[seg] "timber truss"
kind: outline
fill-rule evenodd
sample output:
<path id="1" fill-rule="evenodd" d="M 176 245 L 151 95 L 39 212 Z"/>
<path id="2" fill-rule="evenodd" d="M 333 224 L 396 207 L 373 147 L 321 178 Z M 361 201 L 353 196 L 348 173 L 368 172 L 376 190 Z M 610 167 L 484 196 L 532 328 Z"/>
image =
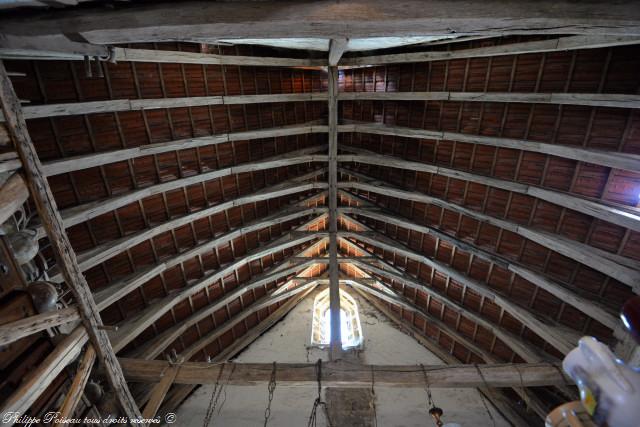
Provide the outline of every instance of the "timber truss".
<path id="1" fill-rule="evenodd" d="M 627 292 L 640 293 L 640 263 L 626 255 L 624 244 L 640 231 L 639 209 L 573 191 L 563 189 L 496 173 L 497 154 L 483 173 L 473 167 L 483 148 L 517 152 L 519 166 L 531 152 L 549 162 L 559 160 L 618 173 L 640 174 L 640 156 L 615 149 L 606 150 L 523 137 L 489 136 L 465 129 L 452 132 L 426 126 L 385 124 L 398 102 L 422 103 L 425 118 L 432 103 L 442 107 L 480 104 L 480 117 L 494 103 L 585 107 L 593 122 L 597 109 L 614 108 L 632 114 L 640 105 L 638 93 L 607 93 L 601 84 L 597 91 L 571 93 L 569 77 L 564 90 L 542 92 L 539 77 L 534 91 L 514 91 L 513 82 L 500 91 L 490 90 L 487 76 L 483 91 L 419 90 L 391 91 L 385 76 L 384 89 L 365 90 L 343 91 L 344 79 L 358 79 L 363 66 L 464 61 L 510 57 L 516 63 L 520 55 L 569 52 L 575 62 L 575 52 L 640 43 L 640 31 L 629 35 L 580 33 L 480 46 L 463 37 L 466 48 L 437 49 L 395 54 L 347 56 L 349 41 L 330 32 L 328 60 L 216 54 L 205 51 L 155 50 L 132 47 L 106 47 L 117 42 L 144 40 L 144 28 L 118 32 L 134 39 L 112 39 L 117 20 L 92 23 L 106 28 L 77 28 L 91 43 L 71 42 L 56 32 L 71 21 L 61 17 L 39 27 L 27 38 L 13 22 L 6 30 L 14 33 L 0 43 L 0 57 L 39 62 L 55 59 L 74 65 L 90 57 L 110 83 L 117 67 L 103 59 L 127 65 L 134 76 L 136 96 L 118 97 L 109 82 L 104 99 L 54 103 L 44 96 L 41 103 L 22 105 L 11 84 L 26 76 L 0 67 L 2 121 L 13 142 L 13 149 L 0 155 L 0 172 L 15 173 L 0 190 L 13 197 L 0 208 L 0 223 L 30 196 L 40 216 L 32 225 L 40 237 L 49 240 L 56 267 L 47 272 L 50 279 L 71 289 L 66 308 L 0 326 L 0 345 L 66 323 L 78 325 L 2 408 L 23 413 L 71 360 L 82 357 L 61 412 L 72 416 L 97 358 L 125 415 L 150 417 L 175 409 L 198 384 L 211 383 L 220 364 L 203 371 L 203 362 L 227 362 L 320 287 L 329 286 L 332 329 L 331 354 L 336 385 L 364 385 L 371 371 L 342 370 L 339 319 L 339 286 L 348 286 L 451 367 L 433 374 L 433 386 L 476 387 L 515 425 L 529 425 L 527 408 L 543 419 L 553 404 L 576 395 L 557 365 L 586 332 L 615 345 L 623 357 L 630 350 L 620 335 L 615 305 L 602 300 L 608 286 Z M 126 139 L 123 119 L 137 113 L 149 132 L 147 143 L 100 150 L 100 137 L 92 134 L 96 150 L 40 160 L 27 125 L 43 119 L 55 128 L 63 118 L 80 117 L 91 135 L 91 117 L 113 117 L 117 134 Z M 68 177 L 76 194 L 80 188 L 73 174 L 96 173 L 108 188 L 110 167 L 118 163 L 133 174 L 147 158 L 158 167 L 171 155 L 179 169 L 94 198 L 57 206 L 59 177 Z M 206 68 L 213 65 L 228 73 L 230 68 L 269 67 L 282 73 L 303 73 L 302 89 L 279 93 L 264 93 L 252 92 L 212 94 Z M 199 95 L 168 96 L 164 85 L 160 96 L 144 96 L 135 68 L 168 65 L 176 66 L 184 85 L 197 67 L 203 71 L 205 91 Z M 535 206 L 547 206 L 567 217 L 580 217 L 590 231 L 586 238 L 552 230 L 535 222 Z M 184 113 L 192 135 L 178 135 L 173 128 L 167 138 L 151 138 L 149 127 L 158 113 L 169 119 Z M 453 144 L 452 160 L 458 143 L 472 148 L 468 168 L 440 161 L 437 152 L 443 140 Z M 611 252 L 589 240 L 598 225 L 603 224 L 620 232 L 622 244 Z M 265 367 L 237 365 L 235 382 L 268 381 Z M 313 367 L 284 368 L 282 381 L 304 384 L 313 380 Z M 218 106 L 232 122 L 232 111 L 238 111 L 245 125 L 216 131 Z M 605 283 L 599 289 L 584 290 L 575 281 L 586 268 Z M 377 382 L 405 386 L 417 384 L 416 375 L 378 377 Z M 509 213 L 520 201 L 533 208 L 526 220 Z M 559 259 L 570 273 L 562 278 L 548 267 Z M 181 154 L 196 153 L 196 167 L 182 167 Z M 220 160 L 228 149 L 248 151 L 248 156 Z M 114 235 L 99 232 L 99 221 L 113 221 Z M 195 132 L 198 119 L 211 124 L 209 133 Z M 381 121 L 366 113 L 381 104 Z M 255 149 L 266 141 L 275 141 L 273 150 Z M 433 155 L 424 154 L 425 140 L 436 147 Z M 581 320 L 571 324 L 562 315 L 568 311 Z M 261 119 L 249 127 L 251 107 Z M 171 208 L 177 198 L 184 200 L 182 210 Z M 214 167 L 201 159 L 214 152 Z M 141 250 L 150 254 L 142 263 L 136 259 Z M 68 233 L 85 242 L 80 246 L 69 240 Z M 123 264 L 125 269 L 114 274 L 110 266 Z M 154 7 L 139 12 L 150 20 Z M 140 224 L 134 226 L 133 211 L 139 212 Z M 206 41 L 218 37 L 212 27 Z M 80 86 L 74 71 L 71 83 Z M 164 39 L 175 39 L 166 29 Z M 528 250 L 541 256 L 525 257 Z"/>

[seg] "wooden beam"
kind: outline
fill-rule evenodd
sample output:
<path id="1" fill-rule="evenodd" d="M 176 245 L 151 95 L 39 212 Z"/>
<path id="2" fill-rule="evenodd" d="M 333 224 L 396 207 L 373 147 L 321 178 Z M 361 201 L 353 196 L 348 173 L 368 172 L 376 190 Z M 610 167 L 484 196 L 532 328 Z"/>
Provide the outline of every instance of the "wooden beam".
<path id="1" fill-rule="evenodd" d="M 456 365 L 424 365 L 430 386 L 434 388 L 517 387 L 563 385 L 571 383 L 571 379 L 562 373 L 560 364 L 543 363 L 533 364 L 506 364 Z M 327 387 L 370 387 L 372 371 L 375 375 L 376 384 L 391 387 L 424 388 L 425 379 L 420 365 L 365 365 L 357 366 L 346 362 L 335 361 L 323 363 L 321 383 Z M 119 358 L 125 374 L 131 382 L 157 382 L 170 365 L 167 361 Z M 309 363 L 277 363 L 278 384 L 289 386 L 312 386 L 317 384 L 316 371 L 318 365 Z M 175 384 L 214 384 L 223 365 L 204 362 L 183 362 L 175 379 Z M 267 383 L 271 377 L 272 364 L 264 364 L 234 363 L 234 373 L 229 380 L 228 384 L 236 386 L 253 385 L 257 383 Z"/>
<path id="2" fill-rule="evenodd" d="M 57 419 L 62 420 L 73 418 L 74 413 L 77 406 L 80 401 L 93 366 L 96 359 L 96 354 L 95 350 L 91 344 L 88 344 L 84 354 L 78 366 L 76 374 L 61 406 L 58 414 Z M 60 424 L 68 427 L 69 423 L 64 422 Z"/>
<path id="3" fill-rule="evenodd" d="M 598 321 L 613 330 L 619 325 L 619 319 L 598 302 L 590 300 L 576 293 L 542 274 L 497 254 L 482 249 L 472 243 L 466 242 L 432 227 L 421 225 L 404 218 L 395 213 L 394 214 L 366 209 L 357 208 L 340 208 L 340 214 L 352 214 L 383 222 L 407 229 L 407 230 L 432 235 L 438 239 L 445 241 L 475 257 L 497 265 L 516 274 L 522 278 L 552 294 L 562 301 L 576 308 L 586 315 Z"/>
<path id="4" fill-rule="evenodd" d="M 620 205 L 613 206 L 579 197 L 565 192 L 561 192 L 513 181 L 508 181 L 496 178 L 420 162 L 409 161 L 392 156 L 382 155 L 363 149 L 346 146 L 340 146 L 343 150 L 357 153 L 353 155 L 338 155 L 338 162 L 352 162 L 383 166 L 433 174 L 450 178 L 472 182 L 537 198 L 614 224 L 640 232 L 640 209 L 633 208 Z"/>
<path id="5" fill-rule="evenodd" d="M 173 229 L 186 225 L 192 222 L 224 211 L 233 207 L 260 201 L 316 189 L 326 188 L 326 183 L 311 183 L 292 186 L 273 190 L 262 191 L 218 204 L 160 224 L 154 227 L 123 237 L 119 239 L 101 244 L 78 255 L 78 264 L 81 271 L 85 271 L 112 258 L 120 253 L 154 237 Z M 56 282 L 62 282 L 63 277 L 58 271 L 54 270 L 50 272 L 50 280 Z M 312 208 L 318 211 L 324 211 L 324 208 Z"/>
<path id="6" fill-rule="evenodd" d="M 410 138 L 453 141 L 474 144 L 536 152 L 583 162 L 591 163 L 633 172 L 640 172 L 640 155 L 610 151 L 605 151 L 572 146 L 545 143 L 536 141 L 477 135 L 443 131 L 437 131 L 385 125 L 376 123 L 356 123 L 338 126 L 338 132 L 352 132 L 383 135 L 389 135 Z"/>
<path id="7" fill-rule="evenodd" d="M 264 95 L 207 96 L 195 97 L 184 97 L 149 99 L 122 99 L 38 105 L 24 107 L 24 119 L 31 119 L 75 115 L 98 114 L 114 112 L 151 110 L 156 109 L 191 107 L 218 105 L 232 105 L 266 103 L 327 101 L 326 93 L 320 92 L 316 93 L 308 92 L 306 93 L 299 93 Z M 5 121 L 4 115 L 0 121 Z"/>
<path id="8" fill-rule="evenodd" d="M 352 238 L 368 244 L 413 260 L 434 269 L 495 303 L 528 328 L 549 343 L 560 352 L 566 355 L 575 348 L 581 335 L 577 332 L 557 324 L 549 320 L 542 321 L 537 314 L 522 306 L 515 304 L 484 283 L 476 280 L 467 275 L 444 263 L 416 252 L 403 244 L 378 232 L 372 231 L 365 233 L 341 232 L 341 237 Z"/>
<path id="9" fill-rule="evenodd" d="M 525 2 L 514 0 L 489 0 L 485 2 L 434 0 L 406 0 L 399 8 L 395 3 L 382 0 L 371 0 L 364 4 L 356 0 L 333 1 L 325 0 L 316 2 L 296 2 L 264 1 L 257 8 L 255 2 L 204 2 L 192 1 L 181 3 L 180 14 L 170 4 L 123 5 L 114 10 L 88 5 L 81 10 L 57 11 L 54 17 L 45 13 L 33 13 L 25 17 L 11 16 L 0 20 L 3 33 L 25 36 L 72 34 L 94 44 L 120 44 L 132 42 L 177 41 L 212 42 L 219 39 L 242 38 L 283 38 L 302 37 L 311 38 L 367 37 L 419 35 L 460 35 L 555 34 L 640 35 L 640 13 L 632 0 L 613 3 L 601 2 L 576 2 L 568 0 Z"/>
<path id="10" fill-rule="evenodd" d="M 338 65 L 342 56 L 347 49 L 348 43 L 348 39 L 344 38 L 340 38 L 336 39 L 330 39 L 329 49 L 328 64 L 330 67 L 334 67 Z"/>
<path id="11" fill-rule="evenodd" d="M 5 69 L 4 64 L 0 62 L 0 102 L 16 149 L 21 159 L 32 198 L 48 235 L 52 251 L 63 276 L 75 299 L 81 318 L 93 345 L 97 352 L 101 363 L 105 367 L 108 380 L 126 416 L 132 419 L 139 417 L 140 413 L 128 389 L 109 339 L 105 331 L 101 330 L 102 322 L 90 289 L 78 265 L 74 251 L 66 234 L 54 197 L 43 173 L 42 166 L 28 132 L 21 108 Z"/>
<path id="12" fill-rule="evenodd" d="M 250 232 L 260 230 L 287 221 L 321 211 L 323 208 L 313 208 L 306 210 L 301 210 L 291 213 L 290 208 L 276 212 L 271 216 L 248 223 L 244 226 L 202 243 L 192 248 L 177 254 L 161 263 L 153 265 L 147 268 L 138 270 L 132 274 L 96 291 L 94 295 L 99 309 L 102 310 L 106 308 L 159 274 L 180 264 L 187 260 L 197 257 L 210 251 L 216 247 L 227 243 Z"/>
<path id="13" fill-rule="evenodd" d="M 19 173 L 13 173 L 6 182 L 0 184 L 0 225 L 8 219 L 26 202 L 29 196 L 29 192 L 25 181 Z"/>
<path id="14" fill-rule="evenodd" d="M 62 371 L 67 365 L 77 358 L 88 339 L 87 332 L 83 326 L 78 326 L 73 332 L 62 340 L 53 350 L 40 365 L 38 365 L 3 404 L 1 411 L 2 414 L 13 413 L 24 414 L 30 407 Z M 12 425 L 17 421 L 8 416 L 8 422 L 3 422 L 3 424 Z"/>
<path id="15" fill-rule="evenodd" d="M 277 245 L 271 245 L 249 252 L 246 256 L 218 269 L 214 274 L 208 275 L 191 285 L 152 303 L 132 317 L 122 323 L 117 331 L 110 331 L 110 337 L 115 351 L 119 351 L 175 305 L 196 294 L 234 271 L 241 266 L 276 252 L 303 244 L 320 237 L 324 237 L 323 233 L 311 232 L 297 237 L 289 233 L 285 235 L 286 239 L 280 239 Z"/>
<path id="16" fill-rule="evenodd" d="M 502 341 L 515 353 L 528 363 L 535 363 L 549 359 L 546 355 L 542 355 L 540 351 L 535 347 L 527 342 L 523 341 L 522 338 L 502 328 L 501 326 L 493 324 L 479 314 L 471 311 L 444 293 L 440 292 L 433 288 L 425 285 L 422 281 L 416 279 L 395 267 L 384 260 L 380 259 L 379 263 L 381 267 L 376 266 L 371 263 L 364 263 L 354 262 L 354 264 L 369 273 L 395 281 L 399 282 L 408 287 L 419 290 L 438 300 L 449 309 L 467 318 L 482 327 L 488 330 Z M 353 249 L 369 253 L 365 249 L 346 239 L 341 240 Z"/>
<path id="17" fill-rule="evenodd" d="M 45 330 L 53 327 L 58 326 L 79 320 L 80 316 L 76 307 L 68 307 L 63 309 L 35 315 L 12 322 L 0 325 L 0 346 L 14 342 L 22 338 Z"/>
<path id="18" fill-rule="evenodd" d="M 342 353 L 340 308 L 339 269 L 337 257 L 338 248 L 337 241 L 338 226 L 337 221 L 337 192 L 338 138 L 337 128 L 338 122 L 338 68 L 331 65 L 328 69 L 328 100 L 329 154 L 328 165 L 329 171 L 328 175 L 329 193 L 329 272 L 330 282 L 329 286 L 330 310 L 330 360 L 336 360 L 340 358 Z"/>
<path id="19" fill-rule="evenodd" d="M 366 56 L 343 59 L 339 65 L 362 65 L 425 62 L 473 58 L 477 58 L 549 52 L 561 52 L 573 50 L 591 49 L 634 44 L 640 43 L 640 37 L 597 35 L 590 35 L 588 36 L 571 36 L 531 41 L 455 50 L 419 52 L 397 54 Z"/>
<path id="20" fill-rule="evenodd" d="M 255 162 L 225 168 L 164 182 L 133 190 L 110 197 L 76 206 L 63 210 L 61 214 L 65 228 L 70 227 L 155 195 L 172 191 L 231 175 L 300 164 L 327 161 L 327 155 L 318 155 L 303 154 L 290 156 L 284 155 L 277 159 L 265 159 L 265 161 Z M 263 188 L 254 193 L 210 207 L 209 210 L 226 209 L 234 203 L 241 203 L 249 198 L 255 197 L 257 201 L 280 196 L 276 195 L 282 192 L 282 184 L 292 184 L 290 190 L 295 187 L 297 179 L 284 181 L 277 186 Z M 39 236 L 43 236 L 44 231 L 41 224 L 36 223 L 32 226 L 37 230 Z M 326 184 L 318 183 L 314 184 L 297 184 L 316 186 L 313 188 L 325 188 Z M 267 195 L 271 189 L 274 189 L 273 195 Z"/>
<path id="21" fill-rule="evenodd" d="M 0 152 L 0 173 L 12 172 L 20 168 L 22 165 L 17 153 L 13 151 L 7 151 L 3 152 Z M 6 129 L 4 125 L 0 124 L 0 148 L 5 149 L 10 145 L 10 141 L 5 129 Z M 6 141 L 3 139 L 6 138 Z"/>
<path id="22" fill-rule="evenodd" d="M 434 205 L 504 229 L 522 236 L 583 264 L 612 277 L 633 288 L 635 293 L 640 293 L 640 273 L 637 269 L 626 266 L 623 258 L 612 253 L 606 256 L 595 248 L 579 242 L 567 239 L 563 239 L 559 236 L 536 230 L 502 219 L 498 218 L 434 197 L 421 193 L 397 189 L 384 183 L 385 185 L 349 181 L 338 183 L 339 188 L 349 188 L 364 191 L 369 191 L 377 194 Z"/>
<path id="23" fill-rule="evenodd" d="M 161 378 L 157 385 L 152 389 L 151 396 L 144 409 L 142 415 L 143 418 L 148 419 L 154 418 L 160 406 L 180 369 L 180 365 L 173 365 L 168 368 Z"/>
<path id="24" fill-rule="evenodd" d="M 343 92 L 338 96 L 340 101 L 441 101 L 466 102 L 492 102 L 523 103 L 590 106 L 603 107 L 630 108 L 635 109 L 640 108 L 640 95 L 626 94 L 578 93 L 538 93 L 492 92 L 452 92 Z"/>
<path id="25" fill-rule="evenodd" d="M 256 130 L 211 135 L 163 142 L 122 149 L 62 158 L 43 163 L 44 169 L 47 176 L 52 176 L 126 160 L 180 150 L 184 150 L 236 141 L 241 141 L 317 133 L 327 133 L 327 126 L 318 124 L 314 122 L 309 122 L 304 124 Z"/>

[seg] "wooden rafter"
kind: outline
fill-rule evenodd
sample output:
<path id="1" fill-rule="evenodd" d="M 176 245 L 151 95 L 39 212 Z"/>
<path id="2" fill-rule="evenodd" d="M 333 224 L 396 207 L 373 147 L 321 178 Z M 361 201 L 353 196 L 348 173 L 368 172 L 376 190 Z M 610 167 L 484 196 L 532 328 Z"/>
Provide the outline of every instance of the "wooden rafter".
<path id="1" fill-rule="evenodd" d="M 578 93 L 538 93 L 492 92 L 448 92 L 344 92 L 339 95 L 339 101 L 442 101 L 465 102 L 495 102 L 518 103 L 573 105 L 592 106 L 597 107 L 640 108 L 640 95 L 630 94 Z"/>
<path id="2" fill-rule="evenodd" d="M 610 151 L 606 151 L 565 145 L 545 143 L 531 140 L 476 135 L 453 132 L 418 129 L 373 123 L 352 123 L 338 126 L 339 132 L 352 132 L 382 135 L 388 135 L 409 138 L 453 141 L 474 144 L 536 152 L 574 160 L 596 164 L 634 172 L 640 172 L 640 155 Z"/>
<path id="3" fill-rule="evenodd" d="M 579 242 L 517 224 L 513 222 L 488 215 L 445 200 L 422 193 L 397 189 L 383 181 L 370 178 L 368 182 L 340 182 L 339 187 L 371 192 L 401 199 L 419 202 L 437 206 L 501 228 L 510 231 L 537 243 L 616 279 L 633 288 L 636 293 L 640 292 L 640 274 L 638 270 L 628 265 L 622 257 L 609 253 Z M 341 169 L 341 171 L 351 175 L 351 171 Z"/>

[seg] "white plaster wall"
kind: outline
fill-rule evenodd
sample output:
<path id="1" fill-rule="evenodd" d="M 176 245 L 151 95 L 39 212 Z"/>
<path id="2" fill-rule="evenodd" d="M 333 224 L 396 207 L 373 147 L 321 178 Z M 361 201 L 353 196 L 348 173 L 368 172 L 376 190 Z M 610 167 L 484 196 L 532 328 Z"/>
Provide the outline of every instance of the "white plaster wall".
<path id="1" fill-rule="evenodd" d="M 311 331 L 311 316 L 314 293 L 291 311 L 288 316 L 257 340 L 236 358 L 238 362 L 315 362 L 319 357 L 328 360 L 326 351 L 308 348 Z M 351 292 L 358 303 L 365 342 L 365 348 L 360 357 L 363 363 L 378 364 L 441 364 L 440 360 L 412 338 L 397 330 L 390 321 L 356 294 Z M 426 393 L 424 389 L 412 388 L 404 389 L 375 386 L 378 427 L 423 427 L 432 425 L 426 406 Z M 211 426 L 235 427 L 262 426 L 264 421 L 264 412 L 267 402 L 267 384 L 259 386 L 227 387 L 220 400 L 223 410 L 212 418 Z M 477 391 L 467 389 L 432 389 L 432 396 L 437 405 L 443 408 L 446 422 L 456 422 L 465 427 L 490 427 L 494 425 L 487 413 Z M 269 426 L 306 426 L 317 391 L 314 387 L 287 387 L 279 383 L 275 390 Z M 182 404 L 177 414 L 177 422 L 179 426 L 202 427 L 213 386 L 205 386 L 200 388 Z M 491 408 L 495 424 L 500 427 L 509 425 L 501 416 Z M 324 425 L 324 417 L 320 417 L 320 425 Z"/>

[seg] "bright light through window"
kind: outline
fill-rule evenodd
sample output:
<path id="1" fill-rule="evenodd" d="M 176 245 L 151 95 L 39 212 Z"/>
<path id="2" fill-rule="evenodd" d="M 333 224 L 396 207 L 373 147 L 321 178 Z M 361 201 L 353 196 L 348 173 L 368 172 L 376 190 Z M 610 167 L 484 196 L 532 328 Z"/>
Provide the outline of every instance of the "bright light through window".
<path id="1" fill-rule="evenodd" d="M 341 328 L 341 340 L 343 349 L 358 347 L 362 344 L 362 336 L 361 327 L 355 300 L 347 293 L 341 290 L 341 308 L 340 312 Z M 311 344 L 323 347 L 330 345 L 331 327 L 329 303 L 329 294 L 328 289 L 319 294 L 314 301 L 312 332 Z"/>

